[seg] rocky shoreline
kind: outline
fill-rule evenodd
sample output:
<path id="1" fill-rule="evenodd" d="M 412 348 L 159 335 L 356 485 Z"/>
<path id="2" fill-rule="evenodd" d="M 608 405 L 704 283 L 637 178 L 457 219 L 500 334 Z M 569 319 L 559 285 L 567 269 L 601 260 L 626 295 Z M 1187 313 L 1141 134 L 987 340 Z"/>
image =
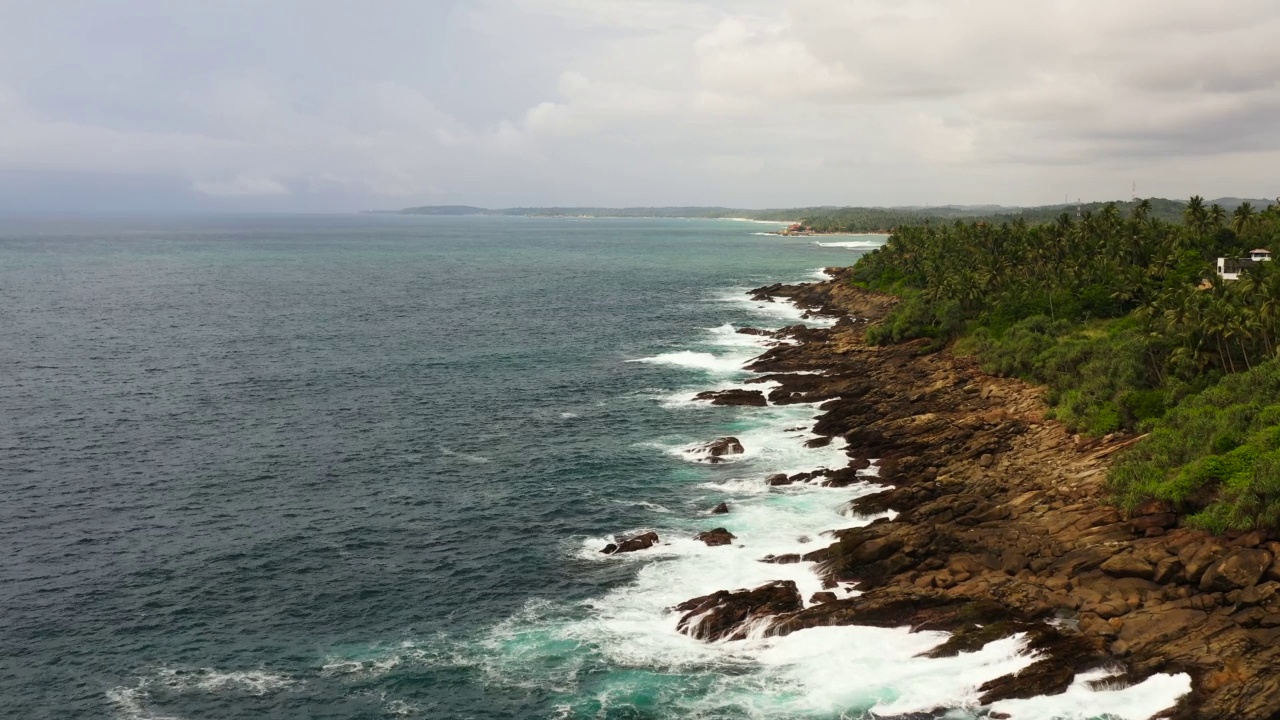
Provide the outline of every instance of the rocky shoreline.
<path id="1" fill-rule="evenodd" d="M 1081 672 L 1113 667 L 1126 684 L 1160 673 L 1188 673 L 1192 689 L 1165 716 L 1185 720 L 1273 718 L 1280 707 L 1280 611 L 1280 544 L 1257 532 L 1221 539 L 1181 527 L 1171 507 L 1151 502 L 1127 517 L 1107 503 L 1105 480 L 1113 454 L 1138 441 L 1135 437 L 1078 438 L 1045 417 L 1042 390 L 1015 380 L 990 377 L 970 360 L 944 352 L 927 352 L 921 342 L 877 348 L 863 342 L 864 329 L 891 310 L 896 298 L 857 290 L 847 280 L 847 270 L 831 268 L 831 282 L 769 286 L 752 292 L 761 301 L 788 300 L 811 312 L 839 318 L 832 328 L 789 327 L 773 333 L 781 342 L 751 363 L 757 382 L 778 382 L 766 397 L 768 404 L 823 402 L 814 433 L 847 440 L 850 466 L 821 474 L 823 484 L 850 485 L 875 458 L 883 491 L 852 502 L 853 510 L 868 515 L 898 513 L 865 526 L 831 533 L 834 542 L 802 557 L 816 563 L 828 588 L 857 582 L 857 596 L 818 593 L 806 606 L 791 582 L 694 598 L 677 607 L 680 630 L 703 640 L 741 637 L 764 624 L 766 634 L 783 635 L 810 627 L 854 624 L 950 631 L 953 638 L 930 653 L 937 656 L 975 650 L 991 641 L 1022 632 L 1042 659 L 1018 673 L 983 685 L 980 704 L 1064 692 Z M 759 405 L 764 394 L 738 392 L 723 403 Z M 818 478 L 782 478 L 777 484 Z M 793 562 L 802 558 L 769 558 L 773 562 Z"/>

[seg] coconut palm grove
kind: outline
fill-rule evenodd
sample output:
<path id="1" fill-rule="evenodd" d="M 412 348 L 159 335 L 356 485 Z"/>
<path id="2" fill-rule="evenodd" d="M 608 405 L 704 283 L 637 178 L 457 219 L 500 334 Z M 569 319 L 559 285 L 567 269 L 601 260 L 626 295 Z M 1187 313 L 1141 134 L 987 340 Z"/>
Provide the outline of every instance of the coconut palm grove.
<path id="1" fill-rule="evenodd" d="M 1131 507 L 1151 499 L 1173 501 L 1193 525 L 1215 532 L 1280 526 L 1280 362 L 1277 358 L 1277 336 L 1280 332 L 1280 263 L 1252 262 L 1234 282 L 1217 273 L 1216 261 L 1274 247 L 1280 239 L 1280 203 L 1260 209 L 1245 201 L 1231 211 L 1193 196 L 1175 222 L 1158 218 L 1148 200 L 1132 203 L 1127 213 L 1110 203 L 1093 212 L 1063 213 L 1050 222 L 974 220 L 899 226 L 884 247 L 860 259 L 853 280 L 863 288 L 896 294 L 903 298 L 886 322 L 869 330 L 869 340 L 879 344 L 915 342 L 924 353 L 949 345 L 976 357 L 987 371 L 1046 385 L 1053 416 L 1086 437 L 1122 433 L 1146 434 L 1113 466 L 1109 482 L 1119 505 Z"/>

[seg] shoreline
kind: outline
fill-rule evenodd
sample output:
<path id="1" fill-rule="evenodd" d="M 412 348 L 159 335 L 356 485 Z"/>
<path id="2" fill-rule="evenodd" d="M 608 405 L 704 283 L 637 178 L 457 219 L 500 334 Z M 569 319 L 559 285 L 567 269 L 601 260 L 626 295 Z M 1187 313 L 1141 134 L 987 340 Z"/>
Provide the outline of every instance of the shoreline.
<path id="1" fill-rule="evenodd" d="M 1032 666 L 982 685 L 980 705 L 1015 713 L 1019 702 L 1046 701 L 1107 687 L 1143 685 L 1165 697 L 1163 716 L 1188 720 L 1221 717 L 1268 719 L 1280 701 L 1280 680 L 1271 679 L 1280 654 L 1269 649 L 1280 634 L 1280 545 L 1259 532 L 1222 539 L 1179 527 L 1172 509 L 1152 502 L 1127 518 L 1106 503 L 1105 478 L 1113 455 L 1141 438 L 1119 436 L 1085 441 L 1044 417 L 1043 390 L 1017 380 L 986 376 L 973 361 L 943 352 L 921 355 L 921 343 L 875 348 L 862 343 L 863 328 L 885 315 L 897 299 L 861 291 L 842 281 L 848 269 L 828 268 L 829 282 L 761 287 L 751 293 L 760 301 L 787 300 L 806 311 L 840 319 L 830 328 L 790 327 L 771 334 L 794 342 L 769 349 L 746 366 L 758 374 L 751 382 L 778 384 L 766 393 L 770 404 L 823 402 L 813 433 L 847 440 L 849 457 L 878 458 L 880 492 L 851 501 L 851 508 L 864 516 L 898 513 L 863 526 L 834 532 L 835 543 L 796 559 L 815 562 L 827 586 L 856 583 L 861 595 L 821 602 L 763 605 L 747 591 L 726 593 L 710 606 L 695 604 L 701 616 L 739 617 L 766 626 L 765 635 L 781 636 L 812 627 L 858 625 L 948 631 L 952 638 L 928 654 L 937 657 L 976 650 L 994 641 L 1020 635 L 1039 656 Z M 827 473 L 823 484 L 851 483 L 866 459 Z"/>

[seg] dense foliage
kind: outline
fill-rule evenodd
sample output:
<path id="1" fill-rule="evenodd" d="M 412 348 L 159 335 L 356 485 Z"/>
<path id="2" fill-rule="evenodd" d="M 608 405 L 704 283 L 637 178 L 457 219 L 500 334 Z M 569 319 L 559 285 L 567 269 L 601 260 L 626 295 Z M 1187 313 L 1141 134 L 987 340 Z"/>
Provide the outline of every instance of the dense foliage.
<path id="1" fill-rule="evenodd" d="M 968 221 L 900 227 L 884 247 L 866 256 L 855 266 L 854 281 L 867 288 L 897 293 L 904 299 L 884 322 L 868 331 L 871 342 L 890 343 L 927 337 L 926 350 L 957 340 L 958 350 L 975 354 L 988 371 L 1046 384 L 1053 414 L 1079 433 L 1098 435 L 1119 431 L 1150 431 L 1152 436 L 1119 459 L 1110 481 L 1120 500 L 1132 504 L 1154 497 L 1179 503 L 1195 524 L 1217 531 L 1263 525 L 1280 527 L 1280 330 L 1280 262 L 1253 264 L 1238 281 L 1226 282 L 1216 273 L 1214 259 L 1280 245 L 1280 205 L 1259 210 L 1246 201 L 1231 211 L 1196 197 L 1181 208 L 1181 223 L 1161 220 L 1145 200 L 1123 214 L 1115 204 L 1075 216 L 1065 212 L 1049 223 Z"/>

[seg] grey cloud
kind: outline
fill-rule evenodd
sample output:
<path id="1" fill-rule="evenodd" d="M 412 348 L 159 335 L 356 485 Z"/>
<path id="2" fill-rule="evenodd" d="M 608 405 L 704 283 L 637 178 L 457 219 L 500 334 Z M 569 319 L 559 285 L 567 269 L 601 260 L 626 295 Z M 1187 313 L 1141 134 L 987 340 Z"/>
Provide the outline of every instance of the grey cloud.
<path id="1" fill-rule="evenodd" d="M 1280 133 L 1273 121 L 1280 108 L 1280 8 L 1261 0 L 1244 0 L 1228 12 L 1204 0 L 1050 3 L 918 0 L 473 0 L 379 0 L 358 6 L 334 0 L 164 4 L 135 0 L 101 3 L 52 0 L 10 7 L 0 31 L 0 176 L 67 188 L 68 205 L 99 205 L 103 176 L 129 177 L 141 207 L 158 177 L 183 190 L 186 206 L 332 210 L 427 203 L 518 204 L 690 204 L 773 205 L 822 203 L 1041 202 L 1057 199 L 1064 184 L 1082 195 L 1113 197 L 1122 177 L 1148 178 L 1166 194 L 1274 194 L 1267 185 Z"/>

